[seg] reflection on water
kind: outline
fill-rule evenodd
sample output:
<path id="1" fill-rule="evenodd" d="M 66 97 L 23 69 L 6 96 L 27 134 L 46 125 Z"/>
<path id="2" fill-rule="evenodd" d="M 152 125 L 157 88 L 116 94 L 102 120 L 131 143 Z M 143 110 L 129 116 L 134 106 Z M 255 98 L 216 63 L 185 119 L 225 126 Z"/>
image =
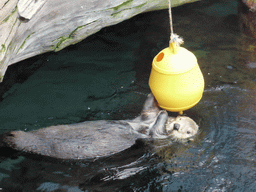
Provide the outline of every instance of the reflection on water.
<path id="1" fill-rule="evenodd" d="M 193 142 L 181 144 L 175 143 L 168 145 L 156 143 L 136 148 L 132 148 L 113 156 L 92 161 L 69 162 L 48 159 L 43 159 L 39 156 L 18 154 L 11 158 L 5 154 L 7 158 L 1 156 L 0 173 L 0 187 L 2 191 L 158 191 L 256 191 L 256 97 L 255 66 L 254 40 L 240 33 L 239 28 L 239 21 L 236 11 L 236 1 L 209 1 L 208 0 L 173 9 L 174 32 L 184 37 L 185 42 L 184 46 L 196 55 L 205 78 L 206 86 L 202 100 L 193 108 L 184 113 L 193 118 L 200 126 L 200 133 Z M 81 43 L 70 47 L 60 52 L 45 54 L 22 62 L 30 72 L 26 72 L 17 65 L 11 69 L 22 72 L 16 77 L 15 83 L 4 79 L 9 91 L 4 92 L 0 107 L 1 133 L 16 129 L 27 130 L 32 130 L 51 125 L 73 123 L 89 120 L 108 119 L 122 119 L 133 118 L 138 115 L 149 91 L 148 82 L 152 59 L 159 51 L 168 46 L 169 34 L 168 11 L 159 11 L 143 14 L 115 26 L 109 27 L 90 37 Z"/>

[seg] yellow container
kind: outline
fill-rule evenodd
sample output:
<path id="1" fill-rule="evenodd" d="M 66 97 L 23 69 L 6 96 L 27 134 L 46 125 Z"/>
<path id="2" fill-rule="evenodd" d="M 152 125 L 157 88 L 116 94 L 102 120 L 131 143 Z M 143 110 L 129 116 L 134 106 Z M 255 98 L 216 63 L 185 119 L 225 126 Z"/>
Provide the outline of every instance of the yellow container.
<path id="1" fill-rule="evenodd" d="M 198 103 L 202 97 L 204 89 L 204 79 L 194 54 L 186 49 L 182 47 L 175 47 L 175 43 L 170 43 L 170 47 L 166 48 L 156 55 L 154 59 L 153 58 L 152 68 L 149 80 L 149 85 L 151 90 L 157 101 L 159 106 L 162 108 L 172 112 L 178 112 L 182 113 L 182 111 L 186 110 L 192 107 Z"/>

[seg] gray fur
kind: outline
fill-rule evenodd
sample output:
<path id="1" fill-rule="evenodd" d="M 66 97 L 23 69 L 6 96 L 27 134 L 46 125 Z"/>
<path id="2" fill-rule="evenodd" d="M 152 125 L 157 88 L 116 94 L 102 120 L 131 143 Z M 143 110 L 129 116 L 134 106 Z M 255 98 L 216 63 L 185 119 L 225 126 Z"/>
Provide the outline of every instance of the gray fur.
<path id="1" fill-rule="evenodd" d="M 168 125 L 174 125 L 175 118 L 169 117 L 166 111 L 158 108 L 155 100 L 152 94 L 149 94 L 140 116 L 132 120 L 108 121 L 104 120 L 96 121 L 88 121 L 76 124 L 52 126 L 45 128 L 29 132 L 17 131 L 12 131 L 9 133 L 4 135 L 2 139 L 5 146 L 11 147 L 17 150 L 28 152 L 61 159 L 83 159 L 107 156 L 120 152 L 134 145 L 137 139 L 144 138 L 166 138 L 170 135 L 175 136 L 173 128 Z M 185 138 L 195 135 L 198 129 L 198 125 L 191 119 L 187 117 L 183 120 L 191 127 L 181 127 L 180 130 L 188 129 L 194 132 Z M 178 122 L 182 124 L 182 120 Z"/>

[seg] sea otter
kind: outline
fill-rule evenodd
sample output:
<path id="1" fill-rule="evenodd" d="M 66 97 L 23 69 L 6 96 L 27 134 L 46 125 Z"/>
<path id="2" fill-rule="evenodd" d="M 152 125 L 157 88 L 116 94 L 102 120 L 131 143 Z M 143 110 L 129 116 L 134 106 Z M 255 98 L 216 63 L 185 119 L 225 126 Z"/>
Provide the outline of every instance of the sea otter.
<path id="1" fill-rule="evenodd" d="M 52 126 L 28 132 L 18 131 L 14 131 L 1 135 L 0 147 L 10 147 L 16 150 L 61 159 L 84 159 L 108 156 L 122 151 L 134 145 L 138 139 L 143 141 L 143 139 L 161 139 L 169 137 L 175 140 L 191 139 L 198 131 L 198 125 L 190 118 L 185 116 L 169 117 L 167 111 L 159 109 L 153 95 L 149 94 L 146 100 L 141 115 L 132 120 L 110 120 L 88 121 L 76 124 Z"/>

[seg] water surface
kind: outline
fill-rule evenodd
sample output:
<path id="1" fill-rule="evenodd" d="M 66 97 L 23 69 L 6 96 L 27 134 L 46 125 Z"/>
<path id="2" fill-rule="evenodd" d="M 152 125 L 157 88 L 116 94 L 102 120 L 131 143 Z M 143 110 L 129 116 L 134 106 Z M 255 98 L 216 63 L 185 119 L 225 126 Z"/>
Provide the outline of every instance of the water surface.
<path id="1" fill-rule="evenodd" d="M 254 46 L 254 40 L 240 32 L 236 1 L 225 1 L 203 1 L 173 9 L 174 31 L 185 39 L 184 46 L 195 54 L 205 79 L 205 90 L 202 100 L 185 114 L 193 118 L 200 126 L 200 133 L 194 142 L 183 144 L 176 143 L 160 148 L 156 152 L 148 148 L 130 149 L 120 154 L 94 161 L 69 162 L 54 160 L 47 160 L 37 156 L 25 156 L 20 154 L 14 157 L 1 157 L 0 170 L 0 188 L 4 191 L 145 191 L 256 191 L 256 162 L 255 158 L 256 148 L 256 113 L 255 53 L 249 48 Z M 142 14 L 120 24 L 106 28 L 78 44 L 56 53 L 50 53 L 32 58 L 10 67 L 4 83 L 5 89 L 2 93 L 0 108 L 1 134 L 13 130 L 33 130 L 52 125 L 74 123 L 88 120 L 111 119 L 127 119 L 137 117 L 150 90 L 147 84 L 153 58 L 158 52 L 168 46 L 169 36 L 169 27 L 168 12 L 164 10 Z M 18 73 L 14 81 L 8 80 L 10 69 Z"/>

